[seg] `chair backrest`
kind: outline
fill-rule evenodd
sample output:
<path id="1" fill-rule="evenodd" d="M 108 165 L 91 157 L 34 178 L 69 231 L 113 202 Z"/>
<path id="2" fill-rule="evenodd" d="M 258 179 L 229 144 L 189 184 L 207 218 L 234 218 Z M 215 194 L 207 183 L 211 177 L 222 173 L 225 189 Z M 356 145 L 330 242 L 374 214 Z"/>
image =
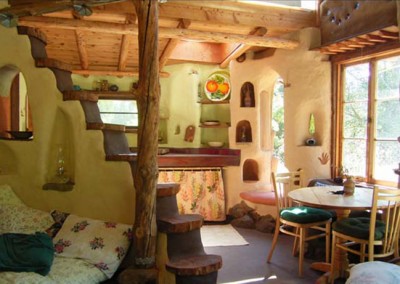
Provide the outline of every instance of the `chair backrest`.
<path id="1" fill-rule="evenodd" d="M 374 251 L 374 243 L 376 228 L 376 219 L 378 210 L 383 209 L 383 221 L 385 224 L 385 232 L 382 241 L 382 247 L 378 256 L 383 257 L 392 255 L 397 247 L 400 229 L 400 189 L 386 189 L 375 186 L 373 190 L 373 204 L 371 212 L 370 229 L 368 254 L 369 261 L 373 261 Z"/>
<path id="2" fill-rule="evenodd" d="M 303 187 L 302 186 L 302 175 L 303 171 L 301 170 L 295 171 L 297 172 L 279 173 L 275 174 L 274 172 L 271 173 L 271 177 L 274 190 L 275 194 L 275 197 L 278 213 L 281 209 L 286 208 L 291 206 L 291 201 L 288 197 L 288 194 L 291 190 Z"/>

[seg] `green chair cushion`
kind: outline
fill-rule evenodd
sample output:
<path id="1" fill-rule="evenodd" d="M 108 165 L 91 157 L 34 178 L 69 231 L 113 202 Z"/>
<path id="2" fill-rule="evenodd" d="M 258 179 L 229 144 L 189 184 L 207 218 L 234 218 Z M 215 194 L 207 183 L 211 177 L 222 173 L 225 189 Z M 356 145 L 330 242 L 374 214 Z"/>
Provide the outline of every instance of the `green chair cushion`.
<path id="1" fill-rule="evenodd" d="M 370 218 L 364 217 L 359 217 L 355 218 L 349 218 L 343 219 L 333 223 L 333 230 L 346 235 L 362 239 L 368 240 L 369 236 L 370 228 Z M 385 224 L 381 221 L 377 220 L 375 224 L 375 240 L 379 240 L 383 238 L 385 231 Z"/>
<path id="2" fill-rule="evenodd" d="M 280 217 L 285 220 L 287 221 L 304 224 L 317 222 L 326 221 L 332 218 L 332 214 L 329 212 L 325 210 L 314 208 L 302 206 L 297 206 L 299 207 L 291 207 L 283 209 L 280 212 Z"/>

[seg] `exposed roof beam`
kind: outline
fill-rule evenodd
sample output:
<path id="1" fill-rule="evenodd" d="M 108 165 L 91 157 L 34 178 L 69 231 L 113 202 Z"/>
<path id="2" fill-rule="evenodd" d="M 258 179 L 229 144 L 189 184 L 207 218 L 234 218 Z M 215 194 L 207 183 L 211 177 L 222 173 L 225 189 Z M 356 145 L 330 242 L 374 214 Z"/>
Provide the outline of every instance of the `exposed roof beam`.
<path id="1" fill-rule="evenodd" d="M 162 55 L 160 56 L 159 63 L 159 70 L 161 71 L 165 65 L 169 58 L 171 54 L 178 44 L 180 40 L 176 39 L 170 39 L 162 52 Z M 190 21 L 186 20 L 181 20 L 178 26 L 178 28 L 188 28 L 190 24 Z"/>
<path id="2" fill-rule="evenodd" d="M 74 69 L 70 71 L 74 74 L 83 75 L 85 75 L 83 76 L 90 75 L 107 76 L 128 77 L 138 77 L 139 75 L 139 70 L 127 71 L 123 71 L 103 70 L 86 70 Z M 160 72 L 159 75 L 163 78 L 167 78 L 171 75 L 170 74 L 166 72 Z"/>
<path id="3" fill-rule="evenodd" d="M 78 51 L 82 69 L 88 69 L 89 65 L 88 56 L 86 47 L 86 43 L 83 32 L 75 29 L 75 35 L 77 43 Z"/>
<path id="4" fill-rule="evenodd" d="M 255 46 L 292 49 L 297 47 L 299 43 L 296 41 L 272 37 L 263 37 L 252 35 L 241 35 L 229 33 L 215 32 L 206 32 L 194 30 L 160 27 L 159 30 L 159 36 L 165 38 L 170 38 L 184 40 L 188 40 L 208 42 L 229 43 L 240 43 Z M 32 27 L 68 29 L 72 30 L 79 29 L 85 31 L 109 33 L 120 34 L 124 35 L 128 34 L 137 36 L 138 32 L 137 25 L 131 24 L 123 24 L 99 22 L 77 20 L 73 19 L 66 19 L 43 17 L 24 17 L 19 20 L 19 25 Z"/>
<path id="5" fill-rule="evenodd" d="M 229 56 L 225 58 L 223 62 L 221 62 L 220 67 L 221 68 L 225 68 L 229 65 L 230 61 L 231 61 L 237 58 L 247 51 L 247 50 L 251 48 L 251 46 L 243 44 L 239 44 L 231 54 L 229 54 Z M 262 27 L 256 29 L 249 34 L 253 35 L 262 36 L 266 34 L 267 33 L 267 29 Z"/>
<path id="6" fill-rule="evenodd" d="M 292 8 L 294 9 L 272 6 L 255 5 L 252 7 L 237 2 L 227 1 L 179 1 L 179 3 L 169 2 L 159 5 L 160 17 L 183 18 L 194 21 L 209 22 L 227 25 L 232 25 L 263 26 L 267 28 L 282 28 L 290 30 L 296 30 L 300 28 L 311 27 L 316 27 L 316 12 L 297 8 Z"/>
<path id="7" fill-rule="evenodd" d="M 118 65 L 118 70 L 123 71 L 126 69 L 127 61 L 128 60 L 129 48 L 132 37 L 129 35 L 123 35 L 121 41 L 120 53 Z"/>

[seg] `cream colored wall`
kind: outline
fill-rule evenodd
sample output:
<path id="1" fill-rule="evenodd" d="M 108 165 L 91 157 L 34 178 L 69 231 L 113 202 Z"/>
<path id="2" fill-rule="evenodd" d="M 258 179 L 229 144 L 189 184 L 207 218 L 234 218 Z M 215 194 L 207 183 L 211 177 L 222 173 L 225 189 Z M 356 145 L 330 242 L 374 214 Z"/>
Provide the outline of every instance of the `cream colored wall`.
<path id="1" fill-rule="evenodd" d="M 284 98 L 285 106 L 285 165 L 289 170 L 304 169 L 305 175 L 305 184 L 310 179 L 318 177 L 329 177 L 330 171 L 330 163 L 322 166 L 317 158 L 324 152 L 330 153 L 331 96 L 330 81 L 330 63 L 317 51 L 308 51 L 310 44 L 318 39 L 318 34 L 312 29 L 306 29 L 292 36 L 300 41 L 300 46 L 294 50 L 277 50 L 272 57 L 256 60 L 249 57 L 243 64 L 233 61 L 230 66 L 233 96 L 231 100 L 232 126 L 230 130 L 230 147 L 241 149 L 241 167 L 230 167 L 225 170 L 225 182 L 227 194 L 227 207 L 229 208 L 241 201 L 239 194 L 242 191 L 267 188 L 270 182 L 272 149 L 267 140 L 263 140 L 263 135 L 270 136 L 270 123 L 270 101 L 276 79 L 281 76 L 290 86 L 285 88 Z M 255 88 L 256 102 L 256 108 L 240 108 L 240 88 L 246 80 L 252 82 Z M 244 144 L 235 142 L 235 127 L 238 122 L 244 119 L 249 120 L 252 127 L 253 142 Z M 259 166 L 259 182 L 242 182 L 242 167 L 245 159 L 253 159 L 257 161 Z M 308 136 L 308 122 L 310 113 L 314 113 L 316 124 L 316 135 L 318 146 L 304 146 L 304 141 Z M 264 210 L 266 206 L 249 205 Z M 266 125 L 261 128 L 263 119 Z M 265 106 L 269 109 L 261 111 Z"/>
<path id="2" fill-rule="evenodd" d="M 62 94 L 58 91 L 53 73 L 48 68 L 34 68 L 35 64 L 31 54 L 29 41 L 27 36 L 18 35 L 16 29 L 0 27 L 1 40 L 0 51 L 0 66 L 12 64 L 18 67 L 24 75 L 27 86 L 27 93 L 30 100 L 34 132 L 34 141 L 18 141 L 0 140 L 0 183 L 10 184 L 21 198 L 30 206 L 44 210 L 57 209 L 89 217 L 128 223 L 132 223 L 134 215 L 134 192 L 133 183 L 128 163 L 108 162 L 104 161 L 103 138 L 101 131 L 86 131 L 84 115 L 79 102 L 62 102 Z M 63 145 L 67 155 L 66 169 L 68 174 L 72 174 L 75 184 L 73 191 L 69 192 L 45 191 L 41 188 L 55 172 L 54 164 L 58 143 Z"/>

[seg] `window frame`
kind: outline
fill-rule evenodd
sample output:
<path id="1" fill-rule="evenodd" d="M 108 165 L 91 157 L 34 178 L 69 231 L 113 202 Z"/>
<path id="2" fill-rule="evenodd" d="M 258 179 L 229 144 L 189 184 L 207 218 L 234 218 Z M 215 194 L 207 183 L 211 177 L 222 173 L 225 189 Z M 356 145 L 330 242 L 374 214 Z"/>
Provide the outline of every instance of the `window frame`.
<path id="1" fill-rule="evenodd" d="M 98 96 L 98 100 L 112 100 L 119 101 L 123 100 L 130 101 L 136 101 L 136 105 L 137 104 L 137 100 L 136 96 L 129 92 L 124 93 L 122 92 L 114 92 L 110 93 L 103 93 Z M 125 132 L 128 133 L 137 133 L 138 131 L 138 126 L 126 126 L 125 124 Z M 105 113 L 99 110 L 100 114 Z M 139 108 L 137 114 L 139 117 Z M 118 113 L 120 112 L 116 112 L 114 113 Z M 109 113 L 111 112 L 106 112 Z"/>
<path id="2" fill-rule="evenodd" d="M 343 138 L 344 93 L 344 84 L 345 68 L 351 66 L 365 63 L 369 63 L 370 75 L 368 89 L 368 104 L 367 123 L 366 146 L 367 151 L 366 156 L 366 177 L 360 180 L 369 184 L 377 184 L 387 186 L 396 187 L 398 182 L 395 182 L 373 179 L 375 150 L 375 132 L 376 98 L 377 70 L 377 61 L 392 57 L 400 56 L 400 49 L 396 49 L 385 52 L 372 53 L 365 56 L 351 57 L 340 60 L 333 60 L 332 70 L 333 72 L 333 107 L 334 105 L 332 122 L 333 140 L 333 156 L 332 154 L 333 163 L 332 176 L 338 176 L 340 168 L 342 164 Z"/>

